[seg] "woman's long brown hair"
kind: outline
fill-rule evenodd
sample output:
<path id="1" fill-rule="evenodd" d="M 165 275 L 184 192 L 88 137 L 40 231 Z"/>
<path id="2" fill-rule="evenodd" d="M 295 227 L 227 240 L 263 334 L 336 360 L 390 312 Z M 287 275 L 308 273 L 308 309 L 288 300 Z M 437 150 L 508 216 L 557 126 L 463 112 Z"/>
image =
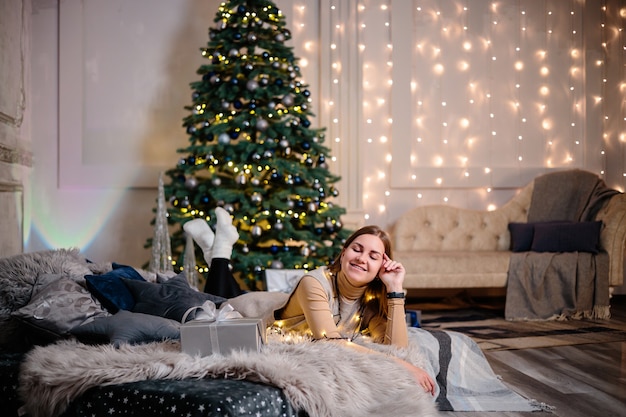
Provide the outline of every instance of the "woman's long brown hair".
<path id="1" fill-rule="evenodd" d="M 364 312 L 361 322 L 361 330 L 367 329 L 372 318 L 376 316 L 387 318 L 388 312 L 388 308 L 386 296 L 387 289 L 378 276 L 374 280 L 368 284 L 361 301 L 365 306 Z M 344 252 L 358 236 L 369 234 L 380 238 L 383 243 L 385 254 L 392 260 L 391 240 L 387 232 L 375 225 L 369 225 L 361 228 L 348 237 L 344 244 L 340 253 L 329 266 L 329 271 L 336 275 L 341 269 L 341 258 Z"/>

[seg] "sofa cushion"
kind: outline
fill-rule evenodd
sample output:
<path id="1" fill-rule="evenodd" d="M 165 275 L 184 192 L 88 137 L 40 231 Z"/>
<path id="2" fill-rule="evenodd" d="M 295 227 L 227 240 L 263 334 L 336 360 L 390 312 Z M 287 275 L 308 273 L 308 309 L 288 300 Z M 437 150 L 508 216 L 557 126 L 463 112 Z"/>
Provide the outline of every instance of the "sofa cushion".
<path id="1" fill-rule="evenodd" d="M 402 263 L 406 270 L 406 274 L 404 286 L 408 288 L 471 288 L 486 287 L 501 288 L 506 286 L 508 267 L 512 252 L 508 251 L 394 251 L 394 259 Z"/>
<path id="2" fill-rule="evenodd" d="M 599 245 L 600 233 L 602 225 L 602 221 L 594 221 L 592 222 L 556 223 L 539 223 L 535 225 L 531 250 L 535 252 L 587 252 L 597 254 L 599 251 Z"/>

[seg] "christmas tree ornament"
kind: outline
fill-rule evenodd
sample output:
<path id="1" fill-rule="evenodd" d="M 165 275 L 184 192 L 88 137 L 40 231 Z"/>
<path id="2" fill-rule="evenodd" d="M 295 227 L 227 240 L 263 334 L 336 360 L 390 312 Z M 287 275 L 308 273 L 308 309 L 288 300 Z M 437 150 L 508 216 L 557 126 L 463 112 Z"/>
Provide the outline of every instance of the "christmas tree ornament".
<path id="1" fill-rule="evenodd" d="M 218 143 L 219 143 L 223 145 L 227 145 L 230 143 L 231 139 L 228 133 L 221 133 L 218 137 Z"/>
<path id="2" fill-rule="evenodd" d="M 288 94 L 284 96 L 281 102 L 286 106 L 289 107 L 293 105 L 294 103 L 294 97 L 292 94 Z"/>
<path id="3" fill-rule="evenodd" d="M 185 181 L 185 187 L 189 189 L 195 189 L 198 185 L 198 179 L 194 177 L 188 177 Z"/>
<path id="4" fill-rule="evenodd" d="M 274 225 L 274 229 L 278 231 L 282 231 L 284 228 L 284 224 L 279 220 L 278 219 Z"/>
<path id="5" fill-rule="evenodd" d="M 263 232 L 262 228 L 260 226 L 256 225 L 251 228 L 251 232 L 252 236 L 257 237 L 257 238 L 261 236 Z"/>
<path id="6" fill-rule="evenodd" d="M 247 178 L 245 174 L 241 173 L 235 177 L 235 179 L 236 183 L 240 185 L 246 185 L 247 183 Z"/>
<path id="7" fill-rule="evenodd" d="M 213 186 L 220 186 L 222 182 L 220 178 L 216 176 L 212 178 L 211 182 Z"/>
<path id="8" fill-rule="evenodd" d="M 257 129 L 261 131 L 265 131 L 269 126 L 269 124 L 267 120 L 260 118 L 259 120 L 258 118 L 256 125 Z"/>
<path id="9" fill-rule="evenodd" d="M 251 195 L 250 199 L 252 203 L 256 205 L 260 205 L 263 200 L 263 197 L 260 193 L 256 192 L 255 192 Z"/>
<path id="10" fill-rule="evenodd" d="M 271 269 L 283 269 L 284 267 L 284 263 L 279 260 L 273 260 L 271 263 Z"/>
<path id="11" fill-rule="evenodd" d="M 247 90 L 252 91 L 254 91 L 258 89 L 259 88 L 259 84 L 256 80 L 252 79 L 246 83 L 246 86 Z"/>

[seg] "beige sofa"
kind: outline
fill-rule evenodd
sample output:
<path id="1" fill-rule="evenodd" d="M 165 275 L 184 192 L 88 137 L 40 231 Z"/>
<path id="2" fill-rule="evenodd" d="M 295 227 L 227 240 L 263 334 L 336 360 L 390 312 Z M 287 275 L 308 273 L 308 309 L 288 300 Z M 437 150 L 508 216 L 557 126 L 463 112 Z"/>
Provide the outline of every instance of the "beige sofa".
<path id="1" fill-rule="evenodd" d="M 400 217 L 394 226 L 392 233 L 394 256 L 406 267 L 405 289 L 497 288 L 506 288 L 510 257 L 514 253 L 510 250 L 511 242 L 508 224 L 512 222 L 526 222 L 533 193 L 534 180 L 503 206 L 493 211 L 473 211 L 443 205 L 423 206 L 412 209 Z M 598 212 L 595 219 L 604 221 L 600 236 L 600 248 L 609 253 L 609 286 L 621 286 L 624 280 L 624 263 L 626 232 L 626 194 L 618 194 L 611 197 Z"/>

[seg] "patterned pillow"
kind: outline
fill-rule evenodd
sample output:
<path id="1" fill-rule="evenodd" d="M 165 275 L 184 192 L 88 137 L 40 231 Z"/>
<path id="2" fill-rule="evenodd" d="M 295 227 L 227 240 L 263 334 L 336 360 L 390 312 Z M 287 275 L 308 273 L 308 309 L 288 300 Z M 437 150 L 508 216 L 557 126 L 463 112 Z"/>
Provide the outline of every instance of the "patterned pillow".
<path id="1" fill-rule="evenodd" d="M 49 340 L 66 336 L 71 328 L 84 322 L 90 318 L 108 314 L 91 295 L 89 291 L 71 279 L 61 278 L 45 286 L 33 296 L 27 305 L 13 312 L 12 316 L 22 321 L 35 330 L 37 336 L 46 336 Z"/>

